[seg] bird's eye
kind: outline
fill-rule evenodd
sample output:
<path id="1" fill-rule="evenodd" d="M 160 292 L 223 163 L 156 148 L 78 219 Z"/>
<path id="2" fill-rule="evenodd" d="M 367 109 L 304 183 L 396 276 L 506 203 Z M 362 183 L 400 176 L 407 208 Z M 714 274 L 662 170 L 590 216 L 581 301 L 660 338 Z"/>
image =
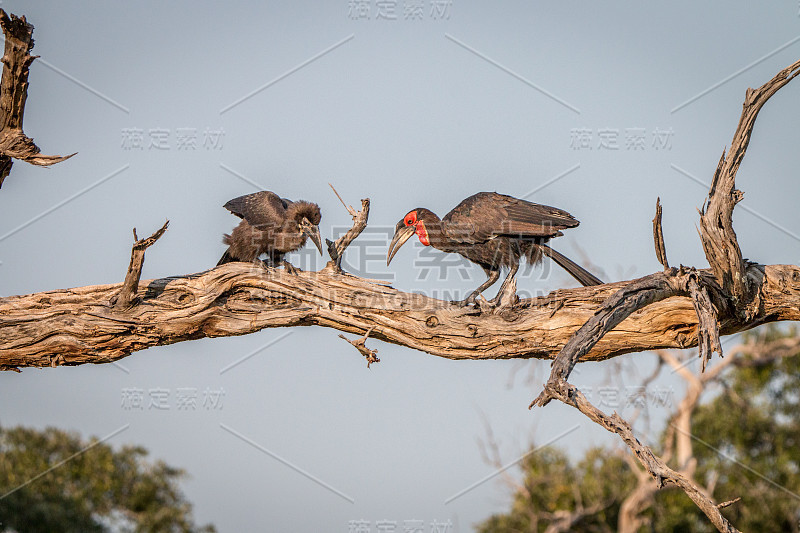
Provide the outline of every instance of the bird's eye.
<path id="1" fill-rule="evenodd" d="M 411 212 L 406 216 L 405 221 L 405 225 L 408 226 L 414 225 L 416 221 L 416 217 L 414 212 Z"/>

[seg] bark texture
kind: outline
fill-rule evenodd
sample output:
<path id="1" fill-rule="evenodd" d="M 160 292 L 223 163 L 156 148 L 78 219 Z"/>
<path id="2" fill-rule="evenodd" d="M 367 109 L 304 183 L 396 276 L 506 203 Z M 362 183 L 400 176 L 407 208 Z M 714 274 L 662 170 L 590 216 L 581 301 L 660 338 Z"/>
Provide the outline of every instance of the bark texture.
<path id="1" fill-rule="evenodd" d="M 23 131 L 23 117 L 27 94 L 29 67 L 36 57 L 29 54 L 34 45 L 32 36 L 33 26 L 28 23 L 24 17 L 10 16 L 0 8 L 0 23 L 5 37 L 5 47 L 2 59 L 3 69 L 0 81 L 0 188 L 10 172 L 13 163 L 12 159 L 19 159 L 35 165 L 48 166 L 65 160 L 76 154 L 61 156 L 43 155 L 32 139 L 26 136 Z"/>
<path id="2" fill-rule="evenodd" d="M 684 275 L 684 268 L 650 275 L 623 288 L 603 302 L 597 313 L 580 328 L 555 358 L 550 378 L 531 406 L 544 406 L 552 400 L 557 399 L 578 409 L 594 422 L 619 435 L 660 488 L 666 479 L 678 485 L 706 515 L 720 532 L 738 531 L 720 513 L 721 508 L 732 503 L 716 504 L 709 495 L 688 477 L 667 468 L 665 463 L 634 438 L 629 424 L 615 414 L 611 418 L 598 410 L 567 380 L 576 363 L 607 336 L 611 331 L 634 313 L 653 308 L 653 304 L 674 296 L 690 294 L 697 318 L 697 334 L 704 371 L 712 353 L 721 352 L 720 333 L 724 333 L 724 316 L 737 317 L 744 323 L 751 323 L 763 310 L 763 299 L 772 273 L 766 268 L 743 259 L 732 224 L 733 209 L 744 195 L 735 188 L 735 176 L 746 151 L 757 114 L 768 99 L 800 73 L 800 61 L 797 61 L 756 90 L 748 89 L 740 118 L 729 153 L 720 159 L 700 220 L 700 237 L 713 274 L 712 279 L 693 269 Z M 660 228 L 661 209 L 659 201 L 654 222 L 654 238 L 657 258 L 666 267 L 666 254 Z M 798 276 L 793 267 L 782 275 Z"/>
<path id="3" fill-rule="evenodd" d="M 201 338 L 248 334 L 265 328 L 319 325 L 362 335 L 372 327 L 370 337 L 406 346 L 449 359 L 554 358 L 580 327 L 595 314 L 604 301 L 621 290 L 634 295 L 642 280 L 555 291 L 545 298 L 527 299 L 503 313 L 489 313 L 398 290 L 338 271 L 332 264 L 321 271 L 290 274 L 282 270 L 234 262 L 199 274 L 139 282 L 136 306 L 122 309 L 112 304 L 124 284 L 99 285 L 2 298 L 0 302 L 0 368 L 111 362 L 148 347 Z M 596 361 L 623 354 L 658 348 L 685 348 L 697 345 L 697 315 L 690 296 L 672 296 L 632 313 L 579 358 L 583 361 Z M 760 311 L 748 322 L 720 312 L 720 332 L 728 335 L 766 322 L 800 319 L 800 268 L 789 265 L 760 266 L 763 276 Z M 712 277 L 709 271 L 698 271 L 701 276 Z"/>
<path id="4" fill-rule="evenodd" d="M 732 224 L 732 215 L 734 207 L 744 196 L 742 192 L 735 188 L 735 177 L 747 150 L 755 121 L 759 112 L 768 99 L 800 73 L 800 60 L 781 71 L 774 77 L 758 89 L 747 89 L 741 116 L 727 155 L 723 152 L 712 181 L 706 204 L 701 212 L 700 223 L 701 241 L 708 261 L 717 278 L 735 305 L 737 310 L 746 317 L 751 313 L 755 312 L 758 306 L 758 278 L 754 279 L 742 254 Z"/>

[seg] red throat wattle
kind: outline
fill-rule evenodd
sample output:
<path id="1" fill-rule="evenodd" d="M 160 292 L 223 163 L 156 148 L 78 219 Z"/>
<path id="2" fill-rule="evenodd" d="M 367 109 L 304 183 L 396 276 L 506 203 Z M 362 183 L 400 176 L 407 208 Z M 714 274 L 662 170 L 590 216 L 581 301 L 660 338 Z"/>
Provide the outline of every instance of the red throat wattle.
<path id="1" fill-rule="evenodd" d="M 415 210 L 407 214 L 404 219 L 404 224 L 409 227 L 414 225 L 415 229 L 415 232 L 422 244 L 426 246 L 430 246 L 429 236 L 423 221 L 417 219 L 417 211 Z"/>
<path id="2" fill-rule="evenodd" d="M 416 233 L 421 243 L 426 246 L 430 245 L 428 234 L 423 221 L 419 220 L 416 224 Z"/>

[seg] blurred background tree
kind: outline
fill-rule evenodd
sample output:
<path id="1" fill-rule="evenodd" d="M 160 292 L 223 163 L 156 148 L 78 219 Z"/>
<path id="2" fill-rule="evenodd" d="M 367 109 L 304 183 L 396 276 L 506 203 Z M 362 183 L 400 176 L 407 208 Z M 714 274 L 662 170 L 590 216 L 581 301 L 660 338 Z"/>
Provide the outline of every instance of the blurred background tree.
<path id="1" fill-rule="evenodd" d="M 477 528 L 481 533 L 500 532 L 576 531 L 597 532 L 615 531 L 620 505 L 626 493 L 633 489 L 636 479 L 626 463 L 619 455 L 602 448 L 592 448 L 577 464 L 573 465 L 564 452 L 553 446 L 546 446 L 527 456 L 522 464 L 524 476 L 521 486 L 516 488 L 510 512 L 493 516 Z"/>
<path id="2" fill-rule="evenodd" d="M 169 532 L 180 533 L 217 531 L 210 525 L 198 527 L 192 521 L 192 507 L 179 489 L 178 482 L 186 473 L 160 461 L 146 462 L 147 451 L 140 447 L 125 446 L 116 451 L 109 445 L 93 439 L 86 441 L 76 434 L 53 428 L 39 430 L 23 427 L 0 428 L 0 531 L 21 533 L 92 532 Z"/>
<path id="3" fill-rule="evenodd" d="M 688 384 L 686 395 L 671 415 L 660 440 L 660 453 L 672 467 L 691 477 L 720 503 L 741 498 L 725 508 L 724 513 L 739 530 L 765 532 L 798 532 L 800 528 L 800 359 L 800 337 L 795 330 L 764 327 L 744 335 L 743 344 L 735 348 L 703 374 L 690 376 L 685 363 L 672 352 L 659 354 L 663 363 L 682 373 Z M 491 517 L 476 528 L 480 532 L 629 532 L 712 532 L 717 530 L 684 493 L 670 486 L 658 491 L 653 480 L 632 461 L 627 450 L 593 448 L 575 463 L 563 452 L 550 445 L 528 455 L 522 464 L 522 482 L 516 486 L 509 511 Z M 691 433 L 683 434 L 679 420 L 684 409 L 690 420 Z M 700 395 L 717 384 L 719 392 L 704 403 L 699 402 Z"/>

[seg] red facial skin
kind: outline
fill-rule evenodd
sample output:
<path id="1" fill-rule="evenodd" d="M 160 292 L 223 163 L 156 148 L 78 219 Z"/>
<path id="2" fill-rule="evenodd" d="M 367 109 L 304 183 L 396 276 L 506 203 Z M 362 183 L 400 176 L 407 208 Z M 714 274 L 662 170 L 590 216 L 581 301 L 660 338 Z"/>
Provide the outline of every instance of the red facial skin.
<path id="1" fill-rule="evenodd" d="M 416 234 L 423 245 L 428 246 L 430 245 L 428 234 L 423 221 L 421 220 L 417 220 L 417 211 L 411 211 L 405 216 L 404 220 L 405 226 L 415 226 L 416 230 Z"/>

